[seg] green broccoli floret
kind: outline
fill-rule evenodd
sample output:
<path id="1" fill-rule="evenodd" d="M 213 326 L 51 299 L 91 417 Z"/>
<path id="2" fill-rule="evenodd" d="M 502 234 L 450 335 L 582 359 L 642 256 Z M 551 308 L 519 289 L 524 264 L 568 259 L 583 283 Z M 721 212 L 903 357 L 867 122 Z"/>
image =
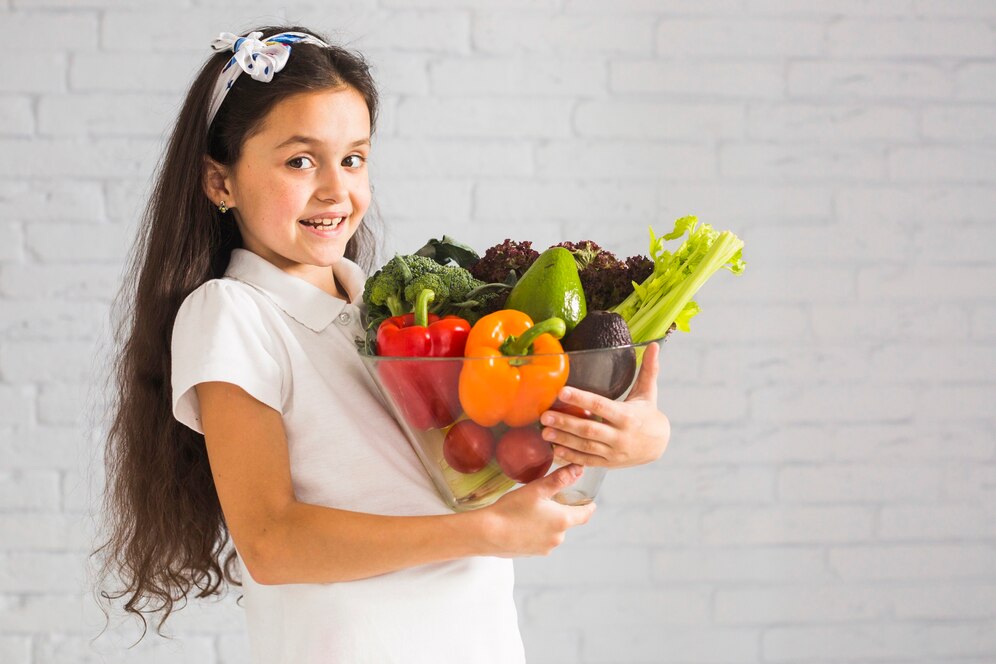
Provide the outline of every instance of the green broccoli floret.
<path id="1" fill-rule="evenodd" d="M 444 315 L 455 312 L 455 304 L 465 302 L 472 291 L 483 284 L 473 278 L 467 270 L 460 267 L 440 264 L 431 258 L 415 255 L 397 255 L 365 281 L 363 300 L 367 304 L 369 327 L 375 327 L 386 318 L 411 312 L 420 291 L 430 289 L 435 295 L 429 312 Z"/>
<path id="2" fill-rule="evenodd" d="M 398 315 L 404 312 L 403 294 L 404 286 L 404 276 L 401 271 L 402 262 L 396 257 L 366 280 L 364 288 L 363 301 L 371 308 L 388 308 L 392 315 Z"/>
<path id="3" fill-rule="evenodd" d="M 426 272 L 414 278 L 405 286 L 404 299 L 414 305 L 419 293 L 423 290 L 428 289 L 433 291 L 435 296 L 429 311 L 436 313 L 445 310 L 450 302 L 462 302 L 470 292 L 479 284 L 466 269 L 453 266 L 438 266 L 441 270 L 437 272 Z"/>

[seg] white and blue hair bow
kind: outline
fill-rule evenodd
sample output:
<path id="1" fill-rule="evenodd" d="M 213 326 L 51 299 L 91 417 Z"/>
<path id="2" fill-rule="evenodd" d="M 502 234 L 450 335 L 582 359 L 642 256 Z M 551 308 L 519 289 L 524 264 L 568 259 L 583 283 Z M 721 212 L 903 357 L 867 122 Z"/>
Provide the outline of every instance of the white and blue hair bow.
<path id="1" fill-rule="evenodd" d="M 247 73 L 255 80 L 266 83 L 271 81 L 274 74 L 282 70 L 286 64 L 290 54 L 292 44 L 307 43 L 329 48 L 326 43 L 309 34 L 296 32 L 285 32 L 261 40 L 262 32 L 253 32 L 244 37 L 225 32 L 212 42 L 211 48 L 218 52 L 229 50 L 235 54 L 226 64 L 219 75 L 212 94 L 207 117 L 207 126 L 210 126 L 228 92 L 242 73 Z"/>

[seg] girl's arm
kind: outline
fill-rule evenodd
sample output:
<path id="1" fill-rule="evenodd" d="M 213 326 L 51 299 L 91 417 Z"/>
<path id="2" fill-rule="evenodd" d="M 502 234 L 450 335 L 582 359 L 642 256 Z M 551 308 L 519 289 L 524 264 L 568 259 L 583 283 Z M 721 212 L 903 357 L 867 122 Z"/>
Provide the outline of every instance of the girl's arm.
<path id="1" fill-rule="evenodd" d="M 471 556 L 546 555 L 563 540 L 565 530 L 588 520 L 595 506 L 569 507 L 557 503 L 550 498 L 574 479 L 570 466 L 508 494 L 492 507 L 468 512 L 434 516 L 397 517 L 367 514 L 297 502 L 291 482 L 288 448 L 280 414 L 231 383 L 207 382 L 196 386 L 212 473 L 229 532 L 252 577 L 260 584 L 339 582 L 365 578 L 413 566 Z"/>

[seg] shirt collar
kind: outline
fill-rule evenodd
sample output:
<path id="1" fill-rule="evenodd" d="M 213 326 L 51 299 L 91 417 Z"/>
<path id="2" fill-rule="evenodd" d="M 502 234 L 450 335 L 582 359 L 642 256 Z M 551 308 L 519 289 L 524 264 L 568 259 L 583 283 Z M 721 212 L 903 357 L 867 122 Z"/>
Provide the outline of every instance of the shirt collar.
<path id="1" fill-rule="evenodd" d="M 327 293 L 311 283 L 283 271 L 265 259 L 246 249 L 236 248 L 232 252 L 225 276 L 247 283 L 263 293 L 290 317 L 316 332 L 320 332 L 329 326 L 347 303 L 343 300 Z M 358 305 L 362 299 L 366 275 L 357 264 L 345 258 L 342 258 L 333 265 L 333 273 L 346 290 L 352 304 Z"/>

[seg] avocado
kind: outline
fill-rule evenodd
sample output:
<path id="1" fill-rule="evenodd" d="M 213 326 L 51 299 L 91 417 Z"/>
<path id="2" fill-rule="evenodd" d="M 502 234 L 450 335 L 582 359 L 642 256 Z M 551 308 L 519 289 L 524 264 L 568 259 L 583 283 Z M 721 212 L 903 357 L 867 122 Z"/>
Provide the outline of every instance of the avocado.
<path id="1" fill-rule="evenodd" d="M 573 353 L 570 357 L 570 370 L 567 385 L 598 394 L 610 399 L 617 399 L 629 389 L 636 375 L 637 359 L 629 328 L 621 315 L 606 311 L 592 311 L 568 334 L 561 340 L 564 351 L 594 351 L 598 349 L 613 349 L 596 352 Z"/>
<path id="2" fill-rule="evenodd" d="M 624 319 L 620 314 L 607 311 L 591 311 L 576 327 L 572 332 L 563 338 L 562 343 L 565 350 L 580 350 L 617 347 L 633 344 L 630 331 Z"/>
<path id="3" fill-rule="evenodd" d="M 506 308 L 519 310 L 529 315 L 535 323 L 553 317 L 564 319 L 568 333 L 586 316 L 587 310 L 585 298 L 578 272 L 576 260 L 571 252 L 562 247 L 551 247 L 542 253 L 518 280 L 510 292 L 505 304 Z"/>

